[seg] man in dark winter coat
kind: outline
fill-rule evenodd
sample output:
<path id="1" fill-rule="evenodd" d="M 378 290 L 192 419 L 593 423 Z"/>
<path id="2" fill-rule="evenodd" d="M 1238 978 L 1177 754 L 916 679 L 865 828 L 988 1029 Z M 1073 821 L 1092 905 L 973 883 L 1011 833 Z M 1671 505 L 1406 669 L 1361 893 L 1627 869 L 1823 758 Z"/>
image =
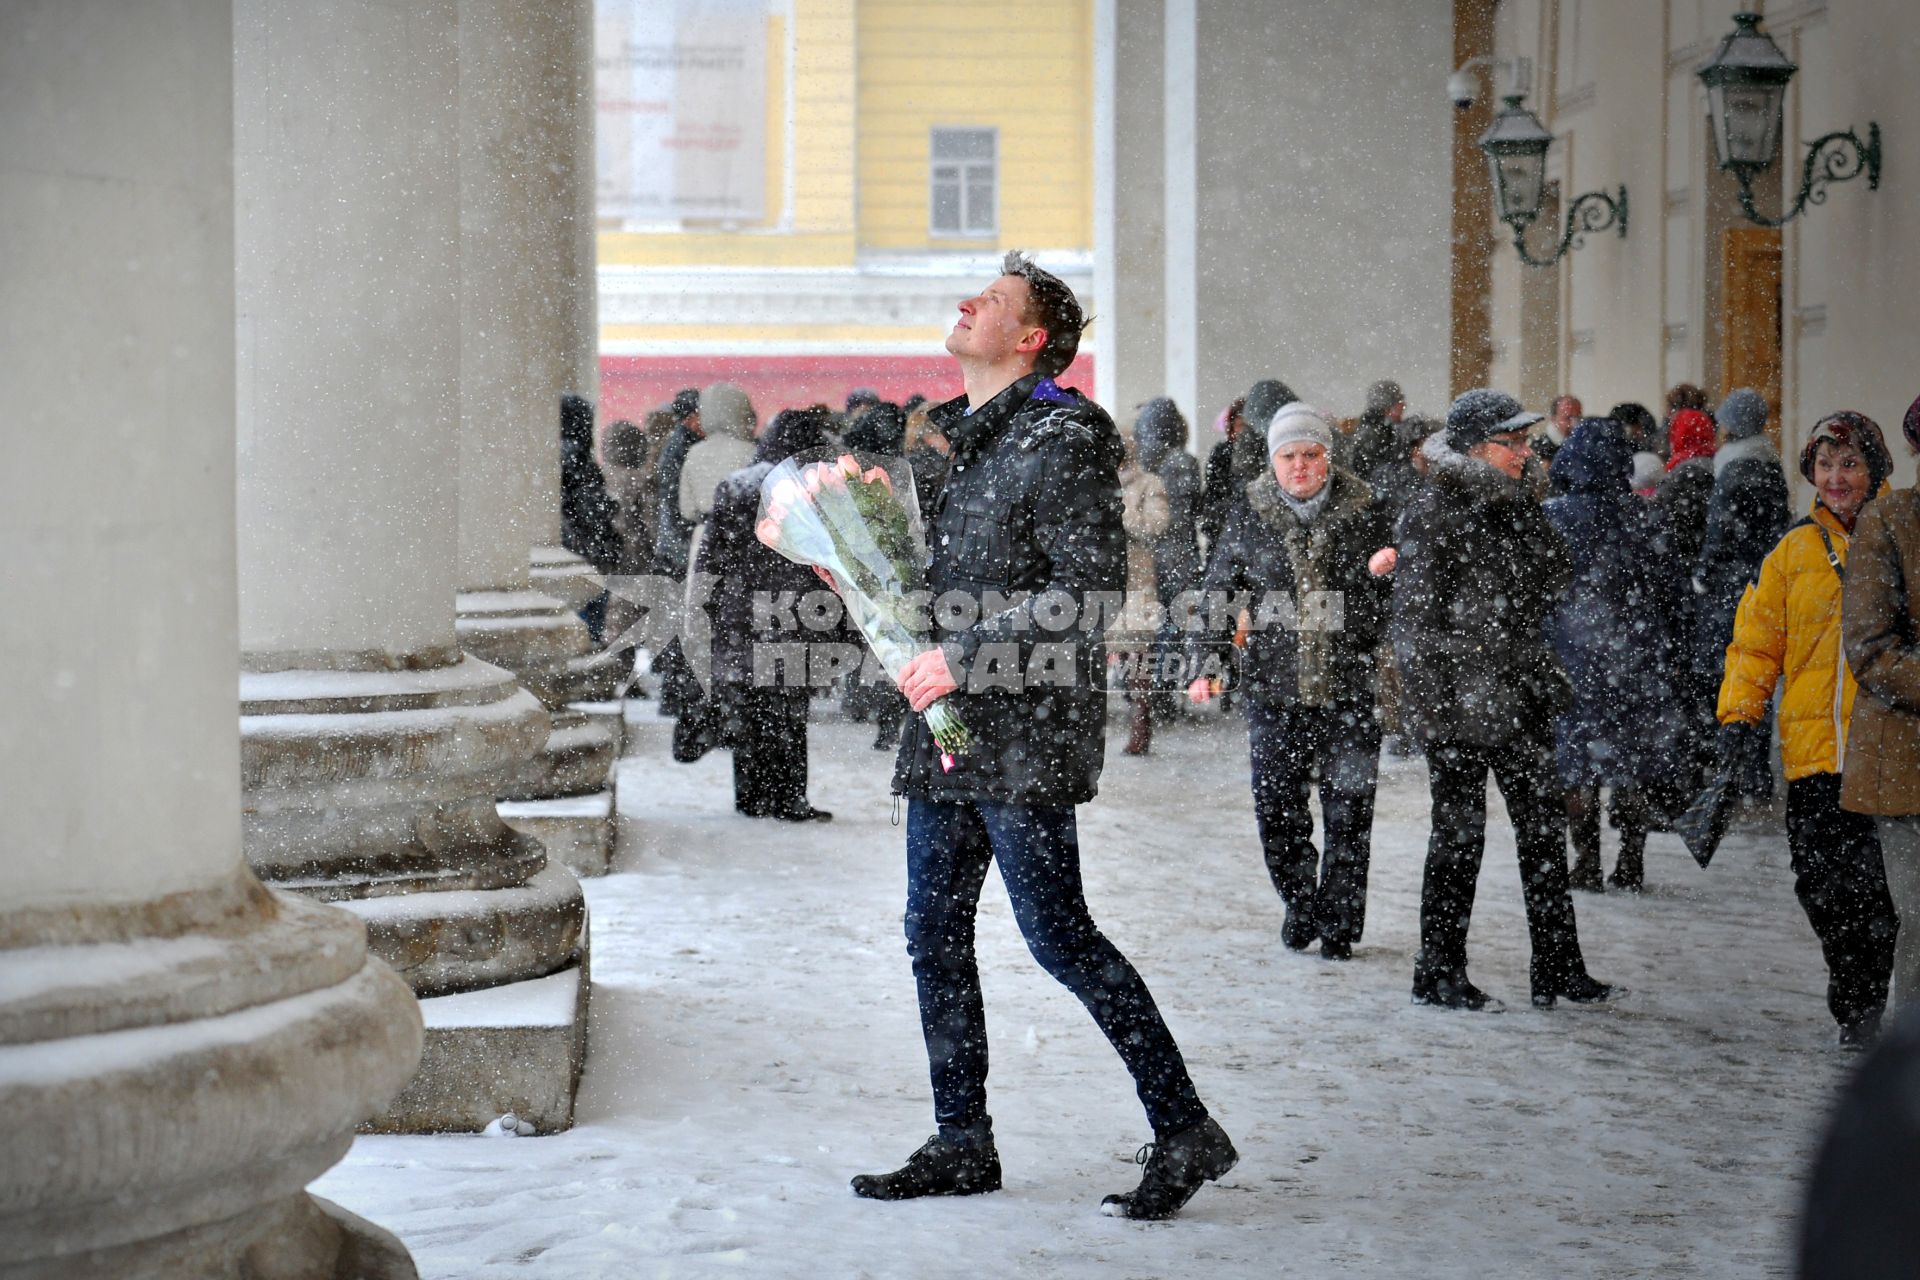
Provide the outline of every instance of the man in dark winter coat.
<path id="1" fill-rule="evenodd" d="M 1363 480 L 1373 474 L 1376 469 L 1406 455 L 1399 445 L 1397 428 L 1406 408 L 1404 397 L 1398 382 L 1383 380 L 1369 386 L 1364 410 L 1351 435 L 1344 438 L 1340 461 L 1344 468 Z"/>
<path id="2" fill-rule="evenodd" d="M 1700 554 L 1692 573 L 1692 588 L 1696 597 L 1692 659 L 1699 686 L 1719 688 L 1741 598 L 1790 523 L 1788 490 L 1780 460 L 1764 432 L 1770 410 L 1758 392 L 1744 387 L 1729 394 L 1714 414 L 1721 442 L 1713 458 L 1714 482 Z M 1735 788 L 1741 795 L 1770 796 L 1773 790 L 1770 756 L 1763 735 L 1749 735 L 1743 740 L 1749 748 L 1735 764 Z"/>
<path id="3" fill-rule="evenodd" d="M 1388 528 L 1363 481 L 1328 462 L 1334 443 L 1333 425 L 1318 411 L 1298 402 L 1280 409 L 1266 433 L 1273 467 L 1250 484 L 1209 561 L 1203 585 L 1208 600 L 1223 601 L 1188 645 L 1190 669 L 1195 671 L 1233 635 L 1242 599 L 1252 618 L 1241 670 L 1247 706 L 1256 819 L 1269 878 L 1287 906 L 1281 941 L 1292 950 L 1303 950 L 1317 938 L 1325 959 L 1348 960 L 1363 930 L 1380 733 L 1374 710 L 1374 649 L 1384 628 L 1385 582 L 1368 572 L 1368 560 L 1387 543 Z M 1323 806 L 1325 861 L 1313 845 L 1309 790 L 1317 776 Z M 1205 703 L 1211 691 L 1203 674 L 1188 687 L 1193 702 Z"/>
<path id="4" fill-rule="evenodd" d="M 592 404 L 580 396 L 568 394 L 561 398 L 561 527 L 563 547 L 591 562 L 602 573 L 612 572 L 620 557 L 621 541 L 615 526 L 616 505 L 609 495 L 602 470 L 594 456 Z"/>
<path id="5" fill-rule="evenodd" d="M 1245 397 L 1233 401 L 1222 413 L 1217 426 L 1226 436 L 1209 450 L 1205 466 L 1199 523 L 1206 555 L 1219 542 L 1235 495 L 1232 488 L 1232 473 L 1235 442 L 1245 429 L 1244 416 Z"/>
<path id="6" fill-rule="evenodd" d="M 1513 821 L 1532 950 L 1530 977 L 1533 1002 L 1545 1008 L 1561 996 L 1579 1002 L 1604 1001 L 1612 991 L 1586 974 L 1567 883 L 1565 811 L 1554 771 L 1553 718 L 1570 706 L 1568 683 L 1547 645 L 1541 626 L 1570 579 L 1568 556 L 1524 480 L 1534 416 L 1503 392 L 1475 388 L 1454 400 L 1445 430 L 1424 444 L 1430 480 L 1401 518 L 1391 632 L 1403 686 L 1403 720 L 1426 747 L 1432 800 L 1432 827 L 1422 890 L 1421 947 L 1413 978 L 1414 1001 L 1464 1009 L 1484 1009 L 1490 998 L 1468 980 L 1466 940 L 1485 839 L 1487 774 L 1495 776 Z"/>
<path id="7" fill-rule="evenodd" d="M 601 574 L 614 572 L 620 560 L 621 540 L 615 524 L 617 506 L 608 493 L 603 473 L 594 455 L 593 407 L 584 397 L 566 393 L 560 400 L 561 541 L 564 548 L 586 559 Z M 604 591 L 578 612 L 595 644 L 602 642 L 609 595 Z"/>
<path id="8" fill-rule="evenodd" d="M 830 820 L 833 814 L 808 803 L 808 690 L 801 672 L 754 657 L 759 646 L 858 642 L 841 627 L 828 631 L 798 631 L 796 613 L 766 606 L 821 589 L 813 573 L 761 544 L 754 534 L 762 482 L 777 463 L 802 452 L 826 447 L 831 414 L 822 407 L 778 413 L 758 442 L 751 465 L 722 479 L 715 491 L 695 567 L 714 579 L 707 603 L 712 641 L 712 715 L 724 725 L 724 739 L 732 747 L 735 809 L 744 815 L 794 821 Z"/>
<path id="9" fill-rule="evenodd" d="M 656 525 L 651 573 L 682 581 L 687 575 L 691 540 L 695 525 L 681 516 L 679 497 L 686 458 L 693 445 L 705 438 L 699 421 L 699 389 L 690 388 L 679 391 L 669 405 L 677 423 L 661 447 L 654 472 Z M 676 638 L 654 659 L 653 670 L 660 676 L 659 707 L 662 714 L 676 717 L 697 704 L 702 694 Z"/>
<path id="10" fill-rule="evenodd" d="M 1001 1174 L 986 1105 L 986 1027 L 973 942 L 977 904 L 989 863 L 997 863 L 1020 929 L 1037 961 L 1080 999 L 1126 1064 L 1155 1132 L 1139 1187 L 1105 1199 L 1102 1211 L 1131 1218 L 1167 1218 L 1238 1160 L 1231 1143 L 1200 1101 L 1171 1034 L 1137 971 L 1092 922 L 1082 892 L 1074 806 L 1093 798 L 1103 761 L 1105 721 L 1101 593 L 1116 602 L 1124 580 L 1125 550 L 1118 471 L 1123 445 L 1110 419 L 1092 401 L 1051 381 L 1071 363 L 1085 321 L 1070 289 L 1018 252 L 1006 256 L 1001 277 L 964 303 L 946 346 L 959 362 L 967 393 L 933 410 L 932 420 L 951 443 L 953 465 L 929 532 L 928 587 L 936 598 L 978 601 L 976 619 L 937 616 L 936 646 L 906 664 L 898 683 L 917 713 L 944 697 L 973 735 L 973 745 L 946 769 L 923 716 L 910 717 L 897 762 L 893 789 L 909 799 L 907 932 L 940 1130 L 897 1170 L 854 1178 L 855 1194 L 880 1200 L 998 1190 Z"/>
<path id="11" fill-rule="evenodd" d="M 1425 483 L 1425 476 L 1416 461 L 1421 445 L 1443 425 L 1437 421 L 1420 415 L 1407 415 L 1396 423 L 1396 453 L 1387 461 L 1376 466 L 1365 478 L 1389 530 L 1396 526 L 1399 517 Z"/>
<path id="12" fill-rule="evenodd" d="M 1572 705 L 1556 722 L 1556 765 L 1566 796 L 1576 860 L 1570 876 L 1573 888 L 1601 890 L 1601 787 L 1613 788 L 1621 844 L 1612 884 L 1634 892 L 1642 887 L 1649 818 L 1644 789 L 1674 776 L 1684 741 L 1684 724 L 1672 674 L 1680 648 L 1675 641 L 1680 586 L 1659 513 L 1629 488 L 1635 441 L 1617 418 L 1583 419 L 1557 454 L 1550 470 L 1561 495 L 1548 501 L 1543 510 L 1569 553 L 1573 579 L 1547 622 L 1553 649 L 1572 686 Z"/>

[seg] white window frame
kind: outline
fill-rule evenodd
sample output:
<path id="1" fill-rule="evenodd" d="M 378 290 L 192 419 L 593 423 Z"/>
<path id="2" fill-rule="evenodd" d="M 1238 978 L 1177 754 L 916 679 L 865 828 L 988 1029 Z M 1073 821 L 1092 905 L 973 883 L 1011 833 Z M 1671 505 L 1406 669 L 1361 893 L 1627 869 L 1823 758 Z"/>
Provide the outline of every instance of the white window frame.
<path id="1" fill-rule="evenodd" d="M 936 239 L 991 239 L 998 235 L 998 127 L 934 125 L 930 128 L 928 186 L 929 237 Z M 958 224 L 943 225 L 938 221 L 941 188 L 948 188 L 958 199 Z M 984 221 L 972 217 L 974 199 L 984 186 L 989 193 Z M 986 157 L 974 154 L 982 137 L 986 143 Z M 962 145 L 942 147 L 947 139 Z"/>

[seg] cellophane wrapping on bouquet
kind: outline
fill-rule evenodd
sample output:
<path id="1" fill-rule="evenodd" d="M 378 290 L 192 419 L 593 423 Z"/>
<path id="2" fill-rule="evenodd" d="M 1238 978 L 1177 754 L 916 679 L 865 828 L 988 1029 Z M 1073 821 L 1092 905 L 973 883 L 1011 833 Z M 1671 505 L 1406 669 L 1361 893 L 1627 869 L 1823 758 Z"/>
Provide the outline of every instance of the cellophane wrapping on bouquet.
<path id="1" fill-rule="evenodd" d="M 927 630 L 924 569 L 927 556 L 910 469 L 903 459 L 834 450 L 800 455 L 778 463 L 763 480 L 756 536 L 760 542 L 791 561 L 820 569 L 830 576 L 850 618 L 888 675 L 897 682 L 909 660 L 933 647 Z M 971 744 L 970 733 L 944 697 L 923 712 L 949 770 Z"/>

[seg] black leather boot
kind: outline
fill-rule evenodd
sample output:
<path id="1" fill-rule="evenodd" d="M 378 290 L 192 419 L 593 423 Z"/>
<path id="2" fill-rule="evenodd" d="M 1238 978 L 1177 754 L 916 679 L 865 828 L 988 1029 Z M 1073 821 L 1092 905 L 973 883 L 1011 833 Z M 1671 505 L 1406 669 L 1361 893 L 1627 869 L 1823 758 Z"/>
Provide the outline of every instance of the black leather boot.
<path id="1" fill-rule="evenodd" d="M 1002 1171 L 990 1130 L 979 1140 L 955 1141 L 936 1133 L 898 1169 L 885 1173 L 856 1175 L 850 1185 L 857 1197 L 891 1201 L 931 1196 L 961 1196 L 997 1191 L 1002 1188 Z"/>
<path id="2" fill-rule="evenodd" d="M 1470 982 L 1463 970 L 1449 971 L 1436 971 L 1416 965 L 1413 983 L 1412 998 L 1414 1003 L 1470 1011 L 1481 1011 L 1491 1007 L 1497 1010 L 1503 1006 Z"/>
<path id="3" fill-rule="evenodd" d="M 1105 1215 L 1140 1220 L 1159 1220 L 1173 1217 L 1190 1200 L 1204 1182 L 1216 1180 L 1234 1167 L 1239 1157 L 1228 1136 L 1212 1117 L 1140 1149 L 1135 1160 L 1145 1168 L 1140 1184 L 1134 1191 L 1105 1196 L 1100 1207 Z"/>

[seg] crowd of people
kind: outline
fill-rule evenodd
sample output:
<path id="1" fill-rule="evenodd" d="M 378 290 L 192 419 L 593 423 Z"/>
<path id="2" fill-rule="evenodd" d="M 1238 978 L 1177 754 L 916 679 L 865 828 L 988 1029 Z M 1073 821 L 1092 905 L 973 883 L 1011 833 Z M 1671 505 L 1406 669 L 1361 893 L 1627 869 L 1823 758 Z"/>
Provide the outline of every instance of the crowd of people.
<path id="1" fill-rule="evenodd" d="M 1533 1002 L 1606 1000 L 1610 988 L 1585 972 L 1569 891 L 1640 890 L 1648 834 L 1666 829 L 1718 773 L 1737 796 L 1766 800 L 1774 793 L 1774 694 L 1795 887 L 1830 967 L 1830 1008 L 1849 1047 L 1874 1038 L 1890 992 L 1920 996 L 1920 929 L 1900 930 L 1901 909 L 1920 914 L 1920 699 L 1915 696 L 1912 493 L 1886 494 L 1893 460 L 1877 424 L 1849 410 L 1819 420 L 1796 462 L 1815 497 L 1796 522 L 1763 396 L 1741 388 L 1713 408 L 1697 386 L 1674 386 L 1661 417 L 1631 401 L 1593 417 L 1569 394 L 1535 414 L 1494 390 L 1466 392 L 1440 418 L 1411 413 L 1396 382 L 1375 382 L 1356 418 L 1339 422 L 1264 378 L 1219 413 L 1212 447 L 1195 450 L 1187 417 L 1170 398 L 1146 400 L 1118 435 L 1128 605 L 1107 630 L 1111 692 L 1126 703 L 1126 753 L 1150 753 L 1155 719 L 1180 714 L 1178 701 L 1240 703 L 1248 723 L 1257 839 L 1284 912 L 1282 942 L 1344 960 L 1363 930 L 1379 753 L 1426 756 L 1433 813 L 1413 993 L 1422 1002 L 1478 1010 L 1492 1001 L 1468 979 L 1466 941 L 1484 836 L 1486 777 L 1496 780 L 1514 823 L 1531 941 Z M 838 411 L 821 405 L 778 412 L 765 427 L 737 385 L 684 390 L 641 422 L 613 421 L 595 440 L 586 406 L 563 418 L 563 523 L 567 544 L 610 574 L 711 575 L 712 683 L 703 690 L 675 646 L 653 656 L 662 712 L 677 719 L 676 756 L 689 761 L 722 744 L 734 752 L 735 804 L 742 815 L 803 822 L 833 816 L 807 800 L 806 690 L 755 687 L 751 646 L 783 640 L 750 605 L 756 593 L 805 593 L 819 583 L 752 538 L 759 481 L 781 459 L 831 446 L 905 459 L 929 528 L 946 482 L 952 446 L 923 396 L 894 404 L 863 388 Z M 909 706 L 892 682 L 854 671 L 840 678 L 845 713 L 875 725 L 877 750 L 897 746 Z M 1284 625 L 1180 601 L 1339 600 L 1337 623 L 1304 606 Z M 615 636 L 631 621 L 616 598 L 590 625 Z M 1868 571 L 1847 568 L 1867 512 Z M 1323 820 L 1318 846 L 1307 795 L 1316 787 Z M 1602 853 L 1606 828 L 1618 833 L 1610 876 Z M 1919 450 L 1920 409 L 1902 425 Z"/>
<path id="2" fill-rule="evenodd" d="M 1673 387 L 1662 418 L 1635 402 L 1593 417 L 1569 394 L 1536 413 L 1494 388 L 1467 390 L 1435 418 L 1411 413 L 1396 382 L 1374 383 L 1357 418 L 1341 423 L 1267 377 L 1221 411 L 1203 465 L 1182 408 L 1166 397 L 1139 404 L 1126 428 L 1055 377 L 1070 364 L 1084 319 L 1070 289 L 1017 253 L 997 281 L 965 302 L 948 341 L 967 393 L 938 405 L 855 392 L 839 413 L 821 405 L 779 412 L 763 429 L 745 392 L 728 382 L 681 393 L 642 422 L 612 422 L 598 440 L 571 414 L 563 437 L 564 541 L 606 571 L 710 581 L 711 678 L 703 687 L 676 641 L 651 657 L 677 760 L 731 747 L 736 807 L 745 817 L 825 821 L 806 793 L 808 688 L 765 687 L 754 646 L 788 640 L 764 598 L 800 596 L 818 583 L 753 536 L 761 482 L 780 461 L 828 447 L 896 457 L 912 476 L 930 554 L 927 588 L 983 603 L 970 619 L 934 616 L 931 643 L 891 679 L 844 679 L 846 713 L 876 723 L 875 748 L 896 748 L 894 792 L 908 799 L 906 936 L 919 994 L 939 1131 L 898 1170 L 854 1178 L 855 1194 L 881 1200 L 988 1192 L 1001 1185 L 986 1091 L 972 917 L 988 864 L 996 863 L 1034 957 L 1083 1001 L 1130 1071 L 1154 1129 L 1140 1187 L 1102 1203 L 1121 1217 L 1168 1217 L 1238 1157 L 1201 1099 L 1141 977 L 1092 922 L 1080 889 L 1075 810 L 1097 793 L 1109 702 L 1125 700 L 1128 753 L 1150 754 L 1155 720 L 1219 698 L 1240 705 L 1247 721 L 1257 839 L 1283 912 L 1282 945 L 1345 962 L 1364 931 L 1374 802 L 1381 751 L 1424 756 L 1432 811 L 1411 988 L 1415 1002 L 1465 1011 L 1498 1003 L 1470 980 L 1467 947 L 1493 777 L 1513 827 L 1529 936 L 1531 1003 L 1605 1003 L 1616 991 L 1586 969 L 1572 893 L 1642 888 L 1647 838 L 1715 794 L 1772 797 L 1777 732 L 1795 890 L 1824 952 L 1841 1045 L 1873 1042 L 1889 1001 L 1919 1001 L 1920 908 L 1920 489 L 1888 491 L 1894 461 L 1877 424 L 1853 410 L 1820 417 L 1795 460 L 1814 497 L 1796 521 L 1763 396 L 1740 388 L 1712 408 L 1696 386 Z M 1007 650 L 1023 670 L 1044 631 L 1071 654 L 1066 681 L 981 680 Z M 958 762 L 938 748 L 920 712 L 952 698 L 975 743 Z M 589 624 L 616 639 L 626 624 L 617 601 Z M 1907 446 L 1920 455 L 1920 399 L 1901 423 Z M 1605 825 L 1619 832 L 1611 876 L 1602 859 Z M 1125 585 L 1117 616 L 1087 606 Z"/>

